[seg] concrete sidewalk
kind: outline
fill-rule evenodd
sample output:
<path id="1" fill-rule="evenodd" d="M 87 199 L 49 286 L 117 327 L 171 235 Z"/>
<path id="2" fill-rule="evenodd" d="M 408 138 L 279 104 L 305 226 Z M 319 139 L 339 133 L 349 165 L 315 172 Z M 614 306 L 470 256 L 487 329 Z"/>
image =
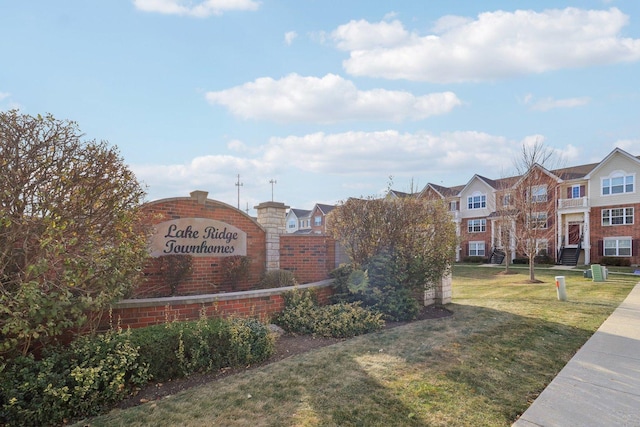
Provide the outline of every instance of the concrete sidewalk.
<path id="1" fill-rule="evenodd" d="M 640 426 L 640 284 L 637 284 L 622 303 L 583 346 L 539 396 L 514 425 L 518 427 L 549 426 L 567 427 L 574 426 L 586 427 L 593 426 Z"/>

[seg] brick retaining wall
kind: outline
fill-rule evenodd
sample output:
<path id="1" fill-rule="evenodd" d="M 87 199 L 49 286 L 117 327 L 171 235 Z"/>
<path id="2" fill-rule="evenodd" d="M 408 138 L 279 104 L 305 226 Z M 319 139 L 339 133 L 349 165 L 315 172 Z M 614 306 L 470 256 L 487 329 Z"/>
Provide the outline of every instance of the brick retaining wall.
<path id="1" fill-rule="evenodd" d="M 180 321 L 197 320 L 203 312 L 208 317 L 226 317 L 234 315 L 245 317 L 254 317 L 266 320 L 284 308 L 283 294 L 296 288 L 301 289 L 311 288 L 316 289 L 319 303 L 326 304 L 333 292 L 332 280 L 326 280 L 319 282 L 306 284 L 295 287 L 287 287 L 262 290 L 256 290 L 192 296 L 182 296 L 159 298 L 133 299 L 123 300 L 113 305 L 111 310 L 112 322 L 124 328 L 139 328 L 176 320 Z M 101 329 L 108 329 L 110 320 L 106 314 L 101 323 Z"/>

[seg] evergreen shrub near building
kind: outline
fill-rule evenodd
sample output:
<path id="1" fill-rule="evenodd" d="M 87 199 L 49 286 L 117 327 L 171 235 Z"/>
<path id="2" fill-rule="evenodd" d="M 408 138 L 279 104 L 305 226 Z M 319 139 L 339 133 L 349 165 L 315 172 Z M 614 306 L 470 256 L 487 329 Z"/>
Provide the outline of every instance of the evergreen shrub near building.
<path id="1" fill-rule="evenodd" d="M 630 267 L 631 265 L 631 258 L 606 256 L 601 258 L 599 263 L 602 265 L 609 266 L 613 266 Z"/>
<path id="2" fill-rule="evenodd" d="M 488 258 L 487 257 L 479 256 L 468 256 L 463 258 L 463 262 L 466 263 L 482 264 L 488 262 Z"/>

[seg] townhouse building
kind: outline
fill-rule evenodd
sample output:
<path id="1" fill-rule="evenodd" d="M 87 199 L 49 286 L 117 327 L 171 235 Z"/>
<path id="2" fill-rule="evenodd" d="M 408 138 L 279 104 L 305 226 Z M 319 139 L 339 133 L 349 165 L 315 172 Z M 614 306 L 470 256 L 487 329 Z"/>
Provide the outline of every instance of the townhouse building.
<path id="1" fill-rule="evenodd" d="M 293 208 L 288 211 L 285 221 L 286 223 L 286 232 L 290 234 L 293 233 L 302 234 L 306 234 L 311 232 L 311 210 L 297 209 Z"/>
<path id="2" fill-rule="evenodd" d="M 640 192 L 637 187 L 637 178 L 640 174 L 640 159 L 617 147 L 600 162 L 552 170 L 547 170 L 537 164 L 523 175 L 497 179 L 474 175 L 466 184 L 450 187 L 428 183 L 417 197 L 446 201 L 460 241 L 455 260 L 460 261 L 467 257 L 478 256 L 499 263 L 503 261 L 497 254 L 511 253 L 511 260 L 524 255 L 516 240 L 525 227 L 515 217 L 534 225 L 538 232 L 534 244 L 536 253 L 548 255 L 553 262 L 569 265 L 599 263 L 603 257 L 624 257 L 630 265 L 640 265 L 640 223 L 635 218 L 635 212 L 640 209 Z M 517 216 L 509 214 L 523 209 L 513 201 L 520 197 L 530 203 L 526 214 Z"/>
<path id="3" fill-rule="evenodd" d="M 286 227 L 287 233 L 306 234 L 326 234 L 326 228 L 327 216 L 335 207 L 335 205 L 322 204 L 317 203 L 312 210 L 294 209 L 290 209 L 286 217 Z"/>

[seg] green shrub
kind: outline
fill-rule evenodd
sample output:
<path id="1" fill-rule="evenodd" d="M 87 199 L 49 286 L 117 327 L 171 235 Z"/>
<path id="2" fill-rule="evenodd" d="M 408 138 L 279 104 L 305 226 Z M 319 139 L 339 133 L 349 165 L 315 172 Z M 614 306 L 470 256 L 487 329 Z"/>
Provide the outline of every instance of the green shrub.
<path id="1" fill-rule="evenodd" d="M 160 381 L 186 376 L 198 372 L 208 372 L 228 366 L 239 366 L 267 359 L 274 352 L 274 342 L 267 325 L 257 320 L 237 318 L 228 319 L 212 318 L 203 320 L 184 322 L 174 322 L 163 325 L 156 325 L 131 331 L 132 342 L 139 346 L 141 360 L 149 365 L 149 371 L 155 380 Z"/>
<path id="2" fill-rule="evenodd" d="M 400 262 L 389 253 L 384 252 L 373 257 L 366 266 L 366 270 L 354 270 L 349 274 L 346 287 L 364 306 L 383 313 L 386 319 L 397 321 L 413 320 L 419 312 L 420 304 L 411 293 L 418 288 L 409 284 L 411 280 L 407 268 L 403 267 Z"/>
<path id="3" fill-rule="evenodd" d="M 93 337 L 83 337 L 73 342 L 66 348 L 54 348 L 44 352 L 40 361 L 31 356 L 21 356 L 11 360 L 0 360 L 0 425 L 58 425 L 74 419 L 94 415 L 113 405 L 150 380 L 163 381 L 202 371 L 209 371 L 229 366 L 244 366 L 267 359 L 274 352 L 274 340 L 266 324 L 254 319 L 203 319 L 190 322 L 176 322 L 123 332 L 112 331 Z"/>
<path id="4" fill-rule="evenodd" d="M 283 294 L 285 308 L 276 319 L 276 323 L 286 330 L 290 332 L 301 334 L 313 334 L 314 330 L 315 318 L 317 314 L 317 297 L 314 290 L 309 289 L 305 290 L 294 289 L 294 290 Z"/>
<path id="5" fill-rule="evenodd" d="M 282 287 L 295 286 L 297 283 L 293 273 L 287 270 L 272 270 L 266 272 L 263 276 L 258 287 L 258 288 L 263 289 L 269 289 Z"/>
<path id="6" fill-rule="evenodd" d="M 334 303 L 341 302 L 353 302 L 358 299 L 349 291 L 349 278 L 354 269 L 351 264 L 341 264 L 339 267 L 330 272 L 330 276 L 333 280 L 333 292 L 329 300 Z"/>
<path id="7" fill-rule="evenodd" d="M 488 262 L 488 258 L 481 256 L 468 256 L 463 258 L 463 262 L 466 263 L 475 263 L 479 264 L 486 263 Z"/>
<path id="8" fill-rule="evenodd" d="M 265 360 L 273 354 L 275 347 L 275 337 L 264 323 L 252 318 L 232 318 L 228 322 L 229 351 L 226 352 L 224 361 L 226 366 L 244 366 Z"/>
<path id="9" fill-rule="evenodd" d="M 351 337 L 381 329 L 384 325 L 382 314 L 362 307 L 359 302 L 355 303 L 340 303 L 323 306 L 318 306 L 315 292 L 311 290 L 296 290 L 284 294 L 285 306 L 283 311 L 276 319 L 276 323 L 289 332 L 296 333 L 340 338 Z"/>
<path id="10" fill-rule="evenodd" d="M 347 338 L 375 331 L 381 329 L 384 325 L 384 320 L 382 320 L 382 314 L 374 311 L 363 308 L 359 302 L 353 303 L 340 303 L 319 307 L 314 326 L 315 334 L 326 337 Z"/>
<path id="11" fill-rule="evenodd" d="M 140 363 L 138 349 L 131 344 L 128 334 L 113 331 L 94 337 L 83 337 L 75 341 L 66 349 L 59 348 L 44 353 L 41 360 L 36 361 L 32 355 L 18 357 L 4 364 L 0 386 L 0 403 L 2 407 L 1 423 L 8 425 L 56 425 L 75 418 L 97 414 L 114 403 L 119 401 L 131 393 L 134 389 L 147 383 L 150 379 L 147 367 Z"/>
<path id="12" fill-rule="evenodd" d="M 618 266 L 627 267 L 631 266 L 631 258 L 605 256 L 600 259 L 600 263 L 601 265 L 612 266 Z"/>
<path id="13" fill-rule="evenodd" d="M 416 318 L 420 310 L 420 304 L 416 298 L 412 295 L 410 291 L 404 288 L 398 288 L 381 293 L 377 301 L 373 306 L 374 309 L 383 313 L 387 319 L 394 321 L 408 321 Z"/>

